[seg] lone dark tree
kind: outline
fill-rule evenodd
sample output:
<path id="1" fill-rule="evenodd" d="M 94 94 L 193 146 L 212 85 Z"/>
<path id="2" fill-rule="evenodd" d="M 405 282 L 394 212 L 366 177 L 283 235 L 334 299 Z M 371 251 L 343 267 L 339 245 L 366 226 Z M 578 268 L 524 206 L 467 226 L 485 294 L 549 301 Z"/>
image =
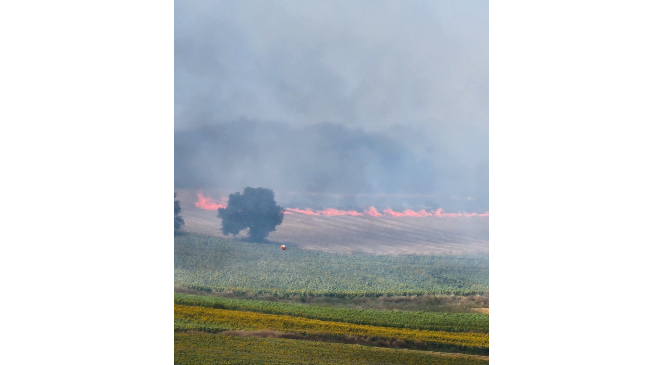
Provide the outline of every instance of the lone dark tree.
<path id="1" fill-rule="evenodd" d="M 174 201 L 175 215 L 175 230 L 179 230 L 181 227 L 185 225 L 184 221 L 182 217 L 178 215 L 181 209 L 180 206 L 180 202 L 177 200 Z M 174 198 L 176 197 L 176 193 L 174 193 Z"/>
<path id="2" fill-rule="evenodd" d="M 284 209 L 276 204 L 274 197 L 274 193 L 271 189 L 246 187 L 241 195 L 239 192 L 229 195 L 227 208 L 218 208 L 218 217 L 222 219 L 222 230 L 224 235 L 232 234 L 234 236 L 244 229 L 249 228 L 248 234 L 253 241 L 262 241 L 267 237 L 269 233 L 276 230 L 276 226 L 282 223 L 284 215 Z"/>

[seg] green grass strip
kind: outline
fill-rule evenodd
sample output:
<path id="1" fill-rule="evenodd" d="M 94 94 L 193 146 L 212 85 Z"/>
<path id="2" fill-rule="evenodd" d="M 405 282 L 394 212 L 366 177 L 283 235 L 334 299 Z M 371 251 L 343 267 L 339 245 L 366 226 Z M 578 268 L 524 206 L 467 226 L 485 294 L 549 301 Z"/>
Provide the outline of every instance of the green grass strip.
<path id="1" fill-rule="evenodd" d="M 489 333 L 489 316 L 485 314 L 473 313 L 454 313 L 399 311 L 383 311 L 342 308 L 320 307 L 319 306 L 251 300 L 232 299 L 179 293 L 175 293 L 175 304 L 234 310 L 238 310 L 274 314 L 282 314 L 313 319 L 388 327 L 434 330 L 450 332 L 466 332 Z"/>
<path id="2" fill-rule="evenodd" d="M 240 364 L 331 364 L 339 365 L 398 364 L 414 365 L 421 364 L 465 365 L 485 365 L 489 363 L 488 359 L 470 356 L 411 351 L 345 344 L 271 338 L 239 337 L 200 333 L 175 333 L 175 364 L 187 365 Z"/>

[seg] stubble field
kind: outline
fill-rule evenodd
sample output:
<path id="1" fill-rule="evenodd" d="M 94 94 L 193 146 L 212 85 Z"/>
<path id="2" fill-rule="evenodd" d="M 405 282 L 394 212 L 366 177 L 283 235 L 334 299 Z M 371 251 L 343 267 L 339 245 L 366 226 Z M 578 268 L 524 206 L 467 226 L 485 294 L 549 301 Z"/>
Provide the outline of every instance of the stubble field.
<path id="1" fill-rule="evenodd" d="M 294 213 L 285 215 L 283 223 L 267 237 L 270 241 L 309 250 L 340 253 L 356 253 L 398 255 L 455 255 L 470 254 L 489 255 L 489 217 L 466 217 L 454 218 L 428 217 L 312 216 Z M 210 236 L 223 236 L 220 229 L 221 223 L 216 211 L 201 209 L 195 206 L 197 192 L 190 190 L 178 190 L 177 199 L 181 201 L 182 210 L 181 214 L 185 221 L 185 231 Z M 235 238 L 245 237 L 242 233 Z"/>

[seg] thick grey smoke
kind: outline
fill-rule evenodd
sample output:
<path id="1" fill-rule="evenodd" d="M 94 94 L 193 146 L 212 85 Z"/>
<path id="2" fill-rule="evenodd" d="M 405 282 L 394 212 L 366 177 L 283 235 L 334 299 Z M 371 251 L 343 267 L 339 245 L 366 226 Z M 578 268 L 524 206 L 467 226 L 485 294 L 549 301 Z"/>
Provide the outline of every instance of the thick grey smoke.
<path id="1" fill-rule="evenodd" d="M 415 208 L 438 204 L 446 210 L 488 211 L 488 2 L 402 1 L 201 1 L 191 2 L 175 1 L 175 187 L 241 189 L 245 186 L 266 186 L 279 192 L 344 194 L 342 198 L 302 198 L 301 206 L 336 204 L 336 209 L 370 203 L 369 195 L 388 195 L 373 199 L 372 203 Z M 407 198 L 403 195 L 427 195 L 427 198 Z"/>

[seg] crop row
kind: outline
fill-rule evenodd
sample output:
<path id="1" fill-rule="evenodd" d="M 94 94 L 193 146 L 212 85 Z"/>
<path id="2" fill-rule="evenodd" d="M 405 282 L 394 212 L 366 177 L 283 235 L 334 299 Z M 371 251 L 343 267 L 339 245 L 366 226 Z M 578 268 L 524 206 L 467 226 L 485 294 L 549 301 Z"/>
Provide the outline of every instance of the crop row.
<path id="1" fill-rule="evenodd" d="M 290 333 L 327 335 L 338 336 L 356 336 L 387 339 L 399 339 L 429 343 L 436 345 L 452 345 L 464 350 L 488 351 L 489 345 L 489 335 L 477 333 L 459 333 L 401 328 L 385 327 L 328 321 L 280 315 L 180 305 L 175 305 L 175 312 L 176 330 L 194 330 L 210 332 L 218 332 L 226 329 L 249 330 L 272 330 Z"/>
<path id="2" fill-rule="evenodd" d="M 222 238 L 187 235 L 175 237 L 175 283 L 182 286 L 206 290 L 228 290 L 250 292 L 332 296 L 447 294 L 464 295 L 481 294 L 489 291 L 489 257 L 440 256 L 347 255 L 290 248 L 284 252 L 275 245 L 234 241 Z"/>
<path id="3" fill-rule="evenodd" d="M 242 364 L 336 364 L 340 365 L 397 364 L 413 365 L 424 364 L 461 365 L 483 365 L 488 364 L 488 360 L 476 357 L 400 350 L 343 344 L 284 339 L 227 336 L 199 333 L 175 333 L 175 363 L 183 365 Z"/>
<path id="4" fill-rule="evenodd" d="M 285 303 L 281 303 L 253 300 L 244 300 L 175 293 L 175 304 L 199 306 L 222 309 L 250 311 L 273 314 L 282 314 L 313 319 L 379 326 L 419 329 L 438 330 L 450 332 L 474 332 L 489 333 L 489 316 L 485 314 L 396 311 L 383 311 L 325 307 Z"/>

